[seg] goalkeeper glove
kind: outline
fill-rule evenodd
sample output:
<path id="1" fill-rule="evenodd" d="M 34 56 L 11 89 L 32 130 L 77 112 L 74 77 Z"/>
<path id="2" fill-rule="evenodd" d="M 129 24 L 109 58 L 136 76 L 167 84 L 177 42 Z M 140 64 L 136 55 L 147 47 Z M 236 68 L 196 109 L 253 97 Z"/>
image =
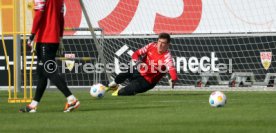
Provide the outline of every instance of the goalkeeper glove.
<path id="1" fill-rule="evenodd" d="M 57 55 L 61 57 L 62 55 L 63 57 L 64 51 L 64 45 L 61 38 L 60 40 L 59 47 L 57 53 Z"/>
<path id="2" fill-rule="evenodd" d="M 27 42 L 27 46 L 31 48 L 31 53 L 34 53 L 35 52 L 34 45 L 34 40 L 35 34 L 32 33 L 29 38 Z"/>

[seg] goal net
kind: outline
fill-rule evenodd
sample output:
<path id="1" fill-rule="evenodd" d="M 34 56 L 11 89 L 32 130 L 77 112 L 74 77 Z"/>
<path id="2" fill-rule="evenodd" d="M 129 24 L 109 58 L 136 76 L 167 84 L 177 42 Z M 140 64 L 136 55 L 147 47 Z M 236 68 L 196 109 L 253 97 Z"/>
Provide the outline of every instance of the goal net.
<path id="1" fill-rule="evenodd" d="M 161 32 L 167 32 L 173 35 L 170 50 L 173 56 L 179 77 L 178 86 L 193 86 L 198 84 L 198 81 L 202 81 L 204 73 L 214 73 L 208 77 L 208 83 L 219 82 L 215 75 L 219 74 L 219 81 L 225 85 L 232 84 L 231 79 L 239 79 L 242 83 L 250 82 L 250 86 L 258 82 L 264 82 L 267 73 L 275 73 L 275 59 L 274 59 L 276 39 L 275 35 L 276 27 L 274 22 L 276 2 L 272 0 L 263 1 L 259 0 L 244 0 L 246 1 L 233 0 L 229 1 L 225 0 L 204 1 L 200 0 L 150 0 L 134 0 L 130 1 L 124 0 L 81 0 L 84 4 L 84 9 L 87 13 L 93 27 L 100 27 L 103 31 L 104 37 L 104 41 L 102 45 L 104 58 L 106 62 L 115 64 L 114 71 L 110 76 L 115 77 L 120 71 L 117 64 L 124 63 L 128 63 L 131 58 L 131 54 L 138 49 L 153 41 L 157 41 L 157 35 Z M 168 85 L 169 76 L 165 76 L 159 84 L 163 86 Z"/>

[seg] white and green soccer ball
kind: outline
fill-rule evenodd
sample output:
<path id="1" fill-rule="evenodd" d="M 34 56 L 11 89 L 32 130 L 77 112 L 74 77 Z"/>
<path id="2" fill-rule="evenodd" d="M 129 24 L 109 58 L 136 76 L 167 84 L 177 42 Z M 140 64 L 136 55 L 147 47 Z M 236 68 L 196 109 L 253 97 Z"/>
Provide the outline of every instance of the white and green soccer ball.
<path id="1" fill-rule="evenodd" d="M 98 98 L 102 98 L 104 96 L 106 89 L 107 88 L 103 85 L 99 83 L 92 85 L 90 89 L 90 95 L 93 97 Z"/>
<path id="2" fill-rule="evenodd" d="M 213 107 L 223 107 L 226 103 L 227 99 L 225 94 L 223 92 L 219 91 L 215 91 L 213 92 L 212 92 L 209 98 L 209 104 Z"/>

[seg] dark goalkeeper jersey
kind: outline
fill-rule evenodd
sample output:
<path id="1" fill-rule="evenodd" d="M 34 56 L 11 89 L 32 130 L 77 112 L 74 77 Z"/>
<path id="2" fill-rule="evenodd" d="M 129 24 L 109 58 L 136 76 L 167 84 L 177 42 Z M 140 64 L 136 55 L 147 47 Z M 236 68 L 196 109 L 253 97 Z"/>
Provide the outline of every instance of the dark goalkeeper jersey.
<path id="1" fill-rule="evenodd" d="M 60 39 L 63 35 L 64 27 L 64 15 L 63 17 L 64 11 L 64 0 L 35 0 L 35 6 L 34 11 L 35 9 L 35 15 L 33 23 L 32 32 L 32 33 L 36 35 L 36 42 L 43 43 L 59 43 Z"/>

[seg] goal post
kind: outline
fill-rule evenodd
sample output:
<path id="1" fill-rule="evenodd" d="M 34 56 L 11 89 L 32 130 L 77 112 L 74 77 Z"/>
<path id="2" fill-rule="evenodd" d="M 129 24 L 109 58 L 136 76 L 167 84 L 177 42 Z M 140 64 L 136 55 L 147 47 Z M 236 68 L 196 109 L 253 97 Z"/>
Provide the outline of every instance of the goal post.
<path id="1" fill-rule="evenodd" d="M 105 59 L 104 57 L 103 50 L 103 46 L 101 45 L 100 44 L 97 38 L 97 36 L 95 32 L 94 28 L 90 20 L 91 20 L 86 10 L 86 8 L 84 4 L 83 0 L 79 0 L 80 2 L 81 8 L 82 6 L 82 11 L 84 15 L 86 21 L 92 36 L 97 49 L 98 55 L 98 59 L 99 57 L 101 64 L 102 62 L 105 67 L 106 65 L 107 64 Z M 111 78 L 111 77 L 110 73 L 106 73 L 108 80 L 109 81 L 113 80 Z M 105 68 L 104 66 L 104 70 L 106 70 Z"/>

